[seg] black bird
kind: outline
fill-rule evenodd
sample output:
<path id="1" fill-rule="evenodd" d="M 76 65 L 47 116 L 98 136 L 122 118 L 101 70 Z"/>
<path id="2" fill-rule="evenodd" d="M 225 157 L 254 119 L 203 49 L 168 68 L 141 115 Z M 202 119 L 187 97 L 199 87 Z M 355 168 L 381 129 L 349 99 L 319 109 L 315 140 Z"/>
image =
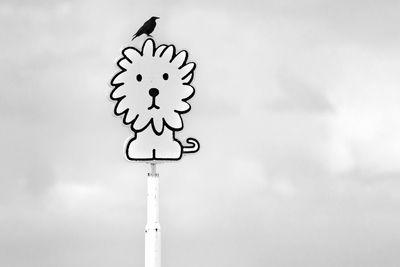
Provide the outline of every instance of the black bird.
<path id="1" fill-rule="evenodd" d="M 132 41 L 137 37 L 138 37 L 143 34 L 145 34 L 148 36 L 152 37 L 150 34 L 153 32 L 156 26 L 156 20 L 160 18 L 154 16 L 149 19 L 149 20 L 145 22 L 141 28 L 133 35 Z"/>

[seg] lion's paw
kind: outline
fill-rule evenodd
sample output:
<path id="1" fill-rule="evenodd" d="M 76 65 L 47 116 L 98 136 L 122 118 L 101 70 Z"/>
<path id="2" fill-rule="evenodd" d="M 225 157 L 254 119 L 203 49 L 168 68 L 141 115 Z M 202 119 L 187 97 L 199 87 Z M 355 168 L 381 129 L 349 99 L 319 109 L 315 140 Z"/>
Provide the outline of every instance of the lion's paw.
<path id="1" fill-rule="evenodd" d="M 136 141 L 133 139 L 128 142 L 126 149 L 126 155 L 129 160 L 152 160 L 154 155 L 154 151 L 150 149 L 149 148 L 148 146 L 144 146 L 141 142 Z"/>
<path id="2" fill-rule="evenodd" d="M 178 141 L 174 140 L 170 142 L 167 143 L 169 144 L 165 144 L 161 147 L 158 147 L 156 150 L 156 158 L 159 159 L 167 159 L 176 160 L 181 158 L 182 156 L 182 149 L 181 145 Z"/>

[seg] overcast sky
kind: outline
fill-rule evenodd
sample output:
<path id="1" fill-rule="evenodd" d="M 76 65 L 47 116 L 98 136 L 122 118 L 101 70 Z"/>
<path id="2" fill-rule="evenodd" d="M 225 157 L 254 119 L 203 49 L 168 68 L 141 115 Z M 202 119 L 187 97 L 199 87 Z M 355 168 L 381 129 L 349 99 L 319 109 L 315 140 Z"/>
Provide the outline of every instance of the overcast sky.
<path id="1" fill-rule="evenodd" d="M 345 0 L 242 0 L 169 1 L 96 0 L 56 1 L 1 0 L 0 5 L 0 93 L 0 267 L 75 267 L 144 266 L 144 231 L 146 211 L 146 176 L 150 166 L 126 161 L 123 150 L 124 141 L 132 134 L 113 113 L 114 102 L 109 101 L 110 80 L 117 70 L 115 63 L 123 47 L 136 44 L 130 42 L 131 35 L 152 15 L 161 17 L 154 33 L 156 44 L 174 44 L 180 49 L 188 49 L 190 60 L 198 63 L 193 81 L 197 93 L 190 101 L 193 110 L 184 116 L 185 128 L 178 137 L 196 137 L 202 145 L 199 153 L 186 156 L 178 163 L 163 164 L 158 167 L 161 181 L 161 223 L 163 234 L 163 266 L 189 267 L 290 267 L 294 266 L 317 267 L 400 267 L 400 74 L 400 5 L 399 1 Z"/>

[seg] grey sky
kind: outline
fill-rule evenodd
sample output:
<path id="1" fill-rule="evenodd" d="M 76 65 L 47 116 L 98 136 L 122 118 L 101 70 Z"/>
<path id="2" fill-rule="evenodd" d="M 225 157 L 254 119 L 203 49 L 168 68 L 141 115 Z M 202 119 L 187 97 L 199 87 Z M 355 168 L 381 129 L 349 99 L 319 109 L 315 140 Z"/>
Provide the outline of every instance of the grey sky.
<path id="1" fill-rule="evenodd" d="M 147 165 L 125 162 L 122 146 L 131 133 L 113 114 L 113 103 L 108 100 L 109 82 L 116 70 L 115 62 L 124 46 L 130 45 L 130 37 L 143 22 L 153 15 L 161 17 L 154 34 L 157 43 L 173 43 L 180 49 L 187 49 L 191 60 L 197 63 L 194 82 L 196 94 L 190 101 L 193 110 L 184 116 L 185 129 L 178 135 L 183 138 L 193 136 L 201 142 L 201 151 L 176 163 L 159 165 L 161 184 L 161 221 L 163 232 L 163 258 L 165 266 L 239 266 L 262 267 L 310 266 L 354 267 L 399 266 L 400 230 L 400 120 L 400 77 L 398 73 L 400 66 L 400 3 L 396 1 L 322 0 L 214 1 L 93 1 L 4 1 L 0 2 L 1 45 L 0 62 L 1 89 L 0 110 L 0 267 L 32 267 L 142 266 L 144 262 L 144 237 Z"/>

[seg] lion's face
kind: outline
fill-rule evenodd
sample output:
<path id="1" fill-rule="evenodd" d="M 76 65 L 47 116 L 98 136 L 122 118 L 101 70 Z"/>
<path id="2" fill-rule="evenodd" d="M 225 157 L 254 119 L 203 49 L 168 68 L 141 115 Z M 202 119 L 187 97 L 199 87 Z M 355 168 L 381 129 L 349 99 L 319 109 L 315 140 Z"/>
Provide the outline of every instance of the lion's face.
<path id="1" fill-rule="evenodd" d="M 118 61 L 118 65 L 121 71 L 114 76 L 111 82 L 114 88 L 111 94 L 111 99 L 116 100 L 115 114 L 124 116 L 123 120 L 125 124 L 131 124 L 133 131 L 141 131 L 150 125 L 156 133 L 161 134 L 166 126 L 171 129 L 175 130 L 179 130 L 183 128 L 181 114 L 188 112 L 191 106 L 186 102 L 194 95 L 194 89 L 190 84 L 192 80 L 195 67 L 195 63 L 187 63 L 187 52 L 183 50 L 177 54 L 173 45 L 168 46 L 162 45 L 156 48 L 153 39 L 147 39 L 144 44 L 141 51 L 131 47 L 125 48 L 122 53 L 123 57 Z"/>

